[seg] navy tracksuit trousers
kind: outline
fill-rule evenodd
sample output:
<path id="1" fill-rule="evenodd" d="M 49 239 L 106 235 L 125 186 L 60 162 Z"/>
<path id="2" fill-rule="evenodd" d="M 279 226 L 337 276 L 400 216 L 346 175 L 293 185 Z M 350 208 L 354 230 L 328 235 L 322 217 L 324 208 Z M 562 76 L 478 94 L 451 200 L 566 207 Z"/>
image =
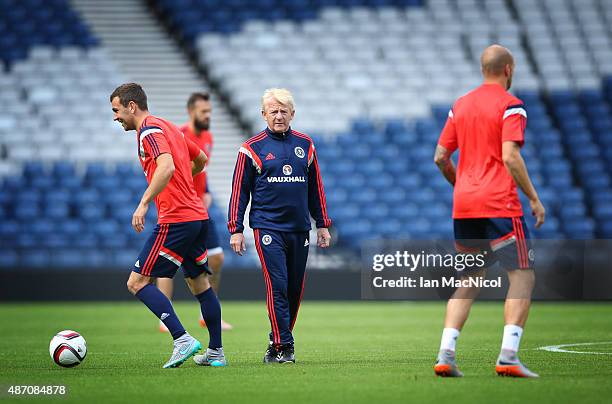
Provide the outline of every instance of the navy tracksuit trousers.
<path id="1" fill-rule="evenodd" d="M 292 332 L 297 316 L 304 288 L 305 271 L 309 247 L 309 232 L 285 232 L 263 229 L 254 229 L 254 235 L 256 247 L 262 267 L 266 287 L 267 307 L 271 325 L 270 339 L 276 346 L 294 343 Z"/>

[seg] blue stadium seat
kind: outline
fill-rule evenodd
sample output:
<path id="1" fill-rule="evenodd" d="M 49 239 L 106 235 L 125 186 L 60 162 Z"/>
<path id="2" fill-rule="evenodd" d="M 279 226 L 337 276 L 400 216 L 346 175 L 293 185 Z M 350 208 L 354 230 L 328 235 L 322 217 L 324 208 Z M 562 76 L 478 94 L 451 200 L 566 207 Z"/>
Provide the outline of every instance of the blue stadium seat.
<path id="1" fill-rule="evenodd" d="M 0 268 L 14 268 L 18 267 L 19 262 L 19 258 L 18 254 L 15 250 L 9 249 L 12 246 L 7 246 L 4 248 L 0 249 Z"/>
<path id="2" fill-rule="evenodd" d="M 591 192 L 598 192 L 605 189 L 609 189 L 611 185 L 610 177 L 606 174 L 601 174 L 600 176 L 590 177 L 590 176 L 581 178 L 585 187 Z"/>
<path id="3" fill-rule="evenodd" d="M 589 195 L 589 197 L 593 202 L 594 205 L 606 205 L 604 204 L 612 205 L 612 190 L 608 189 L 609 190 L 600 190 L 599 192 L 592 194 Z"/>
<path id="4" fill-rule="evenodd" d="M 574 203 L 567 203 L 562 205 L 560 209 L 560 213 L 561 217 L 565 220 L 584 218 L 586 214 L 586 208 L 584 204 L 580 202 Z"/>
<path id="5" fill-rule="evenodd" d="M 408 161 L 402 158 L 397 158 L 385 162 L 384 170 L 393 176 L 396 181 L 398 177 L 408 174 L 410 165 Z"/>
<path id="6" fill-rule="evenodd" d="M 112 210 L 119 209 L 123 207 L 129 207 L 135 210 L 135 206 L 132 206 L 133 196 L 132 192 L 128 190 L 118 189 L 117 188 L 116 192 L 112 192 L 103 194 L 103 200 Z"/>
<path id="7" fill-rule="evenodd" d="M 328 204 L 332 205 L 336 205 L 343 204 L 348 200 L 348 194 L 345 190 L 341 189 L 336 189 L 332 191 L 328 190 L 326 197 L 327 195 Z"/>
<path id="8" fill-rule="evenodd" d="M 120 248 L 114 250 L 108 257 L 109 261 L 109 265 L 121 268 L 129 269 L 133 268 L 138 253 L 131 249 L 124 248 Z"/>
<path id="9" fill-rule="evenodd" d="M 385 174 L 380 173 L 380 174 L 372 176 L 368 182 L 368 186 L 371 187 L 380 192 L 383 192 L 391 190 L 393 185 L 394 181 L 393 177 L 391 175 Z"/>
<path id="10" fill-rule="evenodd" d="M 75 168 L 73 163 L 65 161 L 59 161 L 61 162 L 56 162 L 53 166 L 52 172 L 54 177 L 55 177 L 59 180 L 69 177 L 75 177 Z"/>
<path id="11" fill-rule="evenodd" d="M 421 213 L 424 217 L 428 218 L 433 221 L 437 219 L 448 221 L 450 221 L 451 216 L 451 212 L 450 208 L 446 205 L 442 203 L 438 202 L 434 202 L 426 205 L 421 208 Z"/>
<path id="12" fill-rule="evenodd" d="M 65 248 L 67 249 L 57 249 L 53 252 L 52 257 L 52 263 L 55 267 L 68 269 L 75 268 L 83 269 L 88 267 L 88 261 L 84 259 L 85 253 L 75 253 L 74 249 Z"/>
<path id="13" fill-rule="evenodd" d="M 450 240 L 454 239 L 454 229 L 452 220 L 450 220 L 450 214 L 447 218 L 443 219 L 439 217 L 432 221 L 431 225 L 432 235 L 435 238 L 443 240 Z"/>
<path id="14" fill-rule="evenodd" d="M 572 220 L 568 219 L 563 221 L 563 227 L 569 239 L 590 239 L 594 238 L 595 234 L 595 225 L 592 219 L 582 218 L 584 219 L 574 219 Z"/>
<path id="15" fill-rule="evenodd" d="M 70 213 L 70 209 L 68 203 L 56 202 L 55 203 L 51 203 L 46 206 L 43 211 L 43 215 L 51 219 L 64 219 L 69 217 Z"/>
<path id="16" fill-rule="evenodd" d="M 398 189 L 391 187 L 385 191 L 379 194 L 380 201 L 387 205 L 392 207 L 392 212 L 391 216 L 393 216 L 393 213 L 396 207 L 404 203 L 407 199 L 407 194 L 403 189 Z"/>
<path id="17" fill-rule="evenodd" d="M 82 183 L 81 178 L 77 177 L 73 177 L 67 176 L 69 177 L 63 177 L 57 178 L 57 185 L 58 189 L 61 189 L 66 191 L 72 193 L 82 190 Z"/>
<path id="18" fill-rule="evenodd" d="M 50 255 L 48 251 L 38 248 L 31 248 L 23 251 L 20 255 L 20 266 L 23 268 L 49 268 L 53 265 L 51 265 Z"/>
<path id="19" fill-rule="evenodd" d="M 52 237 L 48 236 L 41 239 L 39 243 L 40 246 L 47 248 L 51 250 L 54 250 L 58 248 L 67 248 L 72 246 L 72 239 L 68 236 L 60 235 L 55 233 Z"/>
<path id="20" fill-rule="evenodd" d="M 362 218 L 353 218 L 353 220 L 344 224 L 338 236 L 340 240 L 345 239 L 348 241 L 348 244 L 354 247 L 359 247 L 361 242 L 371 235 L 373 227 L 370 221 L 366 220 Z"/>
<path id="21" fill-rule="evenodd" d="M 100 235 L 100 241 L 102 247 L 107 248 L 114 250 L 124 247 L 129 244 L 129 236 L 125 234 L 115 233 L 113 234 L 108 234 Z M 133 253 L 136 254 L 136 252 Z"/>
<path id="22" fill-rule="evenodd" d="M 411 194 L 415 192 L 420 188 L 422 184 L 422 180 L 420 175 L 412 173 L 413 174 L 407 174 L 403 176 L 397 177 L 395 178 L 396 182 L 396 186 L 401 189 L 402 189 Z"/>
<path id="23" fill-rule="evenodd" d="M 69 219 L 65 220 L 62 220 L 58 222 L 56 227 L 56 231 L 60 234 L 71 236 L 77 236 L 84 233 L 87 227 L 84 222 L 78 219 Z"/>
<path id="24" fill-rule="evenodd" d="M 98 245 L 98 238 L 94 234 L 89 232 L 85 232 L 85 233 L 73 236 L 72 241 L 75 248 L 83 249 L 96 248 Z"/>
<path id="25" fill-rule="evenodd" d="M 389 239 L 396 239 L 396 235 L 400 232 L 402 228 L 402 223 L 398 220 L 388 218 L 378 223 L 376 227 L 378 233 L 381 237 Z"/>
<path id="26" fill-rule="evenodd" d="M 99 162 L 88 163 L 86 170 L 85 176 L 86 180 L 92 183 L 108 175 L 107 170 L 104 164 Z"/>
<path id="27" fill-rule="evenodd" d="M 404 120 L 396 119 L 391 119 L 386 122 L 384 132 L 389 138 L 394 138 L 396 135 L 407 132 L 406 124 Z"/>
<path id="28" fill-rule="evenodd" d="M 358 119 L 353 122 L 352 130 L 359 136 L 369 138 L 376 137 L 378 133 L 375 123 L 368 119 Z"/>
<path id="29" fill-rule="evenodd" d="M 57 187 L 59 188 L 48 192 L 44 195 L 45 197 L 45 203 L 48 205 L 61 204 L 65 204 L 69 203 L 71 199 L 71 195 L 68 191 L 61 187 Z"/>
<path id="30" fill-rule="evenodd" d="M 603 223 L 603 222 L 612 221 L 612 204 L 604 204 L 602 205 L 594 205 L 593 208 L 593 215 L 596 220 Z"/>
<path id="31" fill-rule="evenodd" d="M 410 223 L 409 230 L 413 238 L 418 239 L 426 239 L 431 238 L 431 232 L 432 228 L 430 220 L 421 217 Z"/>
<path id="32" fill-rule="evenodd" d="M 97 221 L 105 217 L 105 208 L 99 204 L 94 204 L 88 203 L 90 204 L 84 204 L 78 207 L 78 212 L 79 210 L 80 217 L 87 221 Z"/>
<path id="33" fill-rule="evenodd" d="M 610 220 L 602 223 L 601 223 L 599 231 L 599 237 L 608 239 L 612 239 L 612 220 Z"/>
<path id="34" fill-rule="evenodd" d="M 121 182 L 118 176 L 114 176 L 106 175 L 104 176 L 95 178 L 90 180 L 91 185 L 101 193 L 101 195 L 107 195 L 111 193 L 121 193 Z"/>
<path id="35" fill-rule="evenodd" d="M 405 149 L 411 146 L 416 144 L 418 140 L 418 135 L 416 131 L 410 130 L 398 132 L 390 136 L 390 140 L 400 148 Z"/>
<path id="36" fill-rule="evenodd" d="M 123 179 L 123 184 L 125 188 L 130 190 L 134 192 L 138 192 L 143 193 L 147 186 L 146 179 L 141 174 L 137 176 L 130 176 Z"/>
<path id="37" fill-rule="evenodd" d="M 359 216 L 359 208 L 357 204 L 353 202 L 350 202 L 344 205 L 339 205 L 329 204 L 330 212 L 334 220 L 337 224 L 346 223 L 350 222 Z"/>
<path id="38" fill-rule="evenodd" d="M 38 217 L 40 213 L 40 211 L 38 203 L 26 202 L 22 203 L 18 203 L 14 210 L 14 217 L 18 219 L 23 221 Z"/>
<path id="39" fill-rule="evenodd" d="M 37 161 L 28 162 L 24 165 L 23 170 L 23 175 L 30 180 L 38 177 L 42 177 L 46 175 L 46 171 L 44 166 L 41 162 Z"/>
<path id="40" fill-rule="evenodd" d="M 377 200 L 377 194 L 374 190 L 368 189 L 363 189 L 353 193 L 351 199 L 353 201 L 360 204 L 364 207 L 372 203 Z"/>
<path id="41" fill-rule="evenodd" d="M 418 205 L 414 203 L 406 203 L 396 207 L 393 212 L 394 216 L 396 216 L 404 222 L 414 220 L 420 216 L 420 210 Z"/>
<path id="42" fill-rule="evenodd" d="M 55 188 L 55 183 L 54 179 L 50 176 L 39 176 L 31 179 L 30 183 L 32 188 L 37 189 L 44 192 L 49 191 Z"/>
<path id="43" fill-rule="evenodd" d="M 361 164 L 356 165 L 355 168 L 356 171 L 368 176 L 376 175 L 382 173 L 384 169 L 384 165 L 382 161 L 373 158 L 366 161 Z"/>
<path id="44" fill-rule="evenodd" d="M 99 203 L 100 199 L 100 194 L 96 190 L 90 189 L 84 189 L 74 196 L 74 201 L 76 206 L 78 207 L 89 204 L 92 205 Z"/>

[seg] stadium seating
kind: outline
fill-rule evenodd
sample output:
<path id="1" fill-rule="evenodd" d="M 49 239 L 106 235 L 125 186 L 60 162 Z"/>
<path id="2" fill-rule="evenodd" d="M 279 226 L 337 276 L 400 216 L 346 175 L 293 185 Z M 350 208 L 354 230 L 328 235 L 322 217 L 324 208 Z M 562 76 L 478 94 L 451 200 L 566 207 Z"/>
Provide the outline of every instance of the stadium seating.
<path id="1" fill-rule="evenodd" d="M 14 1 L 0 0 L 0 37 L 0 56 L 7 70 L 0 69 L 0 106 L 3 112 L 0 124 L 0 267 L 59 268 L 130 268 L 147 235 L 136 234 L 130 226 L 132 213 L 147 184 L 135 159 L 135 142 L 133 132 L 127 135 L 112 119 L 108 98 L 112 90 L 125 80 L 79 16 L 62 0 L 41 1 L 35 0 Z M 220 231 L 224 231 L 224 214 L 214 206 L 210 216 L 215 217 Z M 245 259 L 232 262 L 233 257 L 228 257 L 229 266 L 251 265 L 252 261 Z M 156 221 L 155 209 L 150 209 L 147 219 L 149 230 Z M 13 37 L 3 30 L 13 30 L 18 25 L 18 42 L 7 41 Z M 38 21 L 45 16 L 53 19 L 53 23 Z"/>
<path id="2" fill-rule="evenodd" d="M 141 170 L 127 163 L 112 164 L 90 163 L 83 167 L 83 172 L 78 173 L 76 164 L 62 162 L 46 165 L 39 162 L 29 162 L 23 165 L 23 176 L 4 177 L 0 194 L 0 205 L 5 219 L 0 224 L 0 237 L 3 241 L 0 250 L 0 266 L 11 266 L 16 262 L 25 267 L 42 268 L 70 268 L 79 267 L 92 268 L 109 267 L 126 269 L 134 263 L 136 253 L 142 246 L 149 232 L 135 233 L 130 225 L 132 213 L 147 185 Z M 222 227 L 225 222 L 224 215 L 214 204 L 209 214 Z M 149 230 L 157 220 L 155 209 L 150 209 L 146 219 Z M 238 260 L 232 266 L 247 265 L 244 260 Z M 228 250 L 227 238 L 222 238 L 223 247 Z"/>
<path id="3" fill-rule="evenodd" d="M 59 48 L 69 46 L 77 46 L 81 48 L 89 48 L 98 45 L 97 39 L 92 35 L 87 26 L 77 13 L 71 9 L 67 0 L 0 0 L 0 58 L 6 66 L 10 66 L 20 60 L 28 58 L 28 52 L 32 47 L 44 45 Z"/>
<path id="4" fill-rule="evenodd" d="M 526 105 L 528 125 L 523 155 L 549 215 L 544 227 L 535 231 L 531 217 L 527 222 L 536 238 L 612 238 L 612 40 L 608 27 L 612 25 L 612 2 L 592 0 L 492 0 L 484 2 L 473 0 L 300 0 L 288 2 L 277 0 L 157 0 L 152 2 L 172 27 L 197 54 L 199 62 L 254 133 L 262 128 L 258 99 L 266 87 L 286 86 L 296 94 L 297 112 L 293 127 L 311 134 L 315 140 L 326 189 L 330 214 L 337 225 L 339 246 L 355 250 L 370 238 L 452 238 L 451 208 L 452 190 L 433 165 L 433 150 L 453 99 L 479 83 L 478 58 L 483 47 L 497 41 L 512 49 L 518 66 L 513 88 Z M 0 56 L 6 69 L 0 72 L 0 212 L 0 267 L 61 268 L 125 268 L 132 263 L 145 235 L 135 234 L 129 224 L 134 207 L 146 183 L 134 161 L 134 139 L 111 121 L 107 95 L 123 78 L 85 24 L 64 0 L 0 0 L 0 33 Z M 211 209 L 220 234 L 225 234 L 225 206 Z M 227 267 L 250 266 L 255 262 L 226 254 Z M 148 223 L 156 219 L 151 208 Z"/>
<path id="5" fill-rule="evenodd" d="M 256 132 L 261 124 L 257 106 L 264 87 L 287 86 L 296 94 L 297 114 L 293 126 L 314 136 L 329 198 L 330 213 L 336 219 L 340 242 L 357 248 L 365 238 L 401 236 L 411 238 L 450 237 L 451 190 L 432 164 L 433 150 L 452 101 L 480 81 L 477 65 L 481 49 L 495 41 L 510 47 L 518 64 L 513 87 L 526 104 L 529 118 L 524 155 L 531 174 L 549 213 L 546 226 L 536 231 L 528 219 L 532 232 L 539 238 L 575 238 L 612 237 L 608 204 L 610 192 L 610 152 L 606 152 L 610 139 L 610 79 L 602 91 L 602 81 L 612 73 L 612 48 L 606 26 L 612 22 L 612 5 L 591 0 L 502 1 L 436 0 L 425 2 L 377 1 L 325 1 L 297 2 L 294 7 L 272 0 L 253 6 L 240 1 L 193 0 L 179 3 L 161 0 L 155 2 L 168 17 L 171 25 L 198 53 L 201 63 Z M 227 13 L 237 17 L 228 25 L 222 23 Z"/>

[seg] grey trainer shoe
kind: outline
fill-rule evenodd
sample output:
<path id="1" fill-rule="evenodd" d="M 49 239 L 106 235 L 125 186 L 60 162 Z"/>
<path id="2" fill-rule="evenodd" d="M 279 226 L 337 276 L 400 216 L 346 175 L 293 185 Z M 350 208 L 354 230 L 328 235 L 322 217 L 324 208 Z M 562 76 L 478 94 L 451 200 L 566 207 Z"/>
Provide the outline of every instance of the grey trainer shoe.
<path id="1" fill-rule="evenodd" d="M 222 367 L 227 365 L 222 346 L 221 348 L 215 349 L 207 348 L 205 354 L 201 355 L 195 355 L 193 359 L 197 365 L 203 366 Z"/>
<path id="2" fill-rule="evenodd" d="M 200 342 L 194 338 L 187 334 L 187 336 L 184 336 L 178 339 L 174 342 L 174 347 L 173 352 L 171 357 L 166 364 L 163 365 L 163 368 L 173 368 L 178 367 L 183 364 L 186 360 L 201 350 L 202 347 Z"/>
<path id="3" fill-rule="evenodd" d="M 516 352 L 507 350 L 502 350 L 500 354 L 496 363 L 496 373 L 500 376 L 504 376 L 528 378 L 539 378 L 539 375 L 531 371 L 525 366 L 521 363 L 517 356 Z"/>
<path id="4" fill-rule="evenodd" d="M 439 351 L 436 363 L 434 367 L 434 371 L 437 376 L 446 377 L 463 377 L 463 373 L 459 370 L 456 364 L 455 355 L 454 351 L 444 349 Z"/>

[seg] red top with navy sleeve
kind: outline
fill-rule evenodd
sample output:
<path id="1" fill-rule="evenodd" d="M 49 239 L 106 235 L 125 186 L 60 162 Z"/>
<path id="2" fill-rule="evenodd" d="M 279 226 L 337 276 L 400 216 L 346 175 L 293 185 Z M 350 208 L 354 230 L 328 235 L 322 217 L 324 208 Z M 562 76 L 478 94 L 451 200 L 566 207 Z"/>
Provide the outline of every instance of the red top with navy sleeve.
<path id="1" fill-rule="evenodd" d="M 188 123 L 187 123 L 180 127 L 180 129 L 184 135 L 198 145 L 201 150 L 205 153 L 208 159 L 206 165 L 209 164 L 211 156 L 213 144 L 213 140 L 211 132 L 204 130 L 197 135 L 192 131 Z M 201 199 L 207 191 L 207 175 L 205 171 L 194 176 L 193 179 L 196 193 Z"/>
<path id="2" fill-rule="evenodd" d="M 208 214 L 200 199 L 196 194 L 191 171 L 191 162 L 200 154 L 200 148 L 190 140 L 186 138 L 180 130 L 172 123 L 163 119 L 150 115 L 144 119 L 140 128 L 137 132 L 138 150 L 139 158 L 149 185 L 157 167 L 156 158 L 163 153 L 168 153 L 172 156 L 175 168 L 174 174 L 166 186 L 155 198 L 155 202 L 158 213 L 158 223 L 163 224 L 203 220 L 208 219 Z"/>
<path id="3" fill-rule="evenodd" d="M 453 218 L 493 218 L 522 216 L 523 213 L 515 182 L 502 161 L 502 143 L 508 141 L 513 141 L 522 146 L 524 142 L 524 134 L 527 116 L 523 102 L 509 93 L 499 84 L 484 84 L 474 90 L 459 98 L 452 107 L 438 143 L 452 153 L 459 148 L 459 158 L 454 189 Z"/>

